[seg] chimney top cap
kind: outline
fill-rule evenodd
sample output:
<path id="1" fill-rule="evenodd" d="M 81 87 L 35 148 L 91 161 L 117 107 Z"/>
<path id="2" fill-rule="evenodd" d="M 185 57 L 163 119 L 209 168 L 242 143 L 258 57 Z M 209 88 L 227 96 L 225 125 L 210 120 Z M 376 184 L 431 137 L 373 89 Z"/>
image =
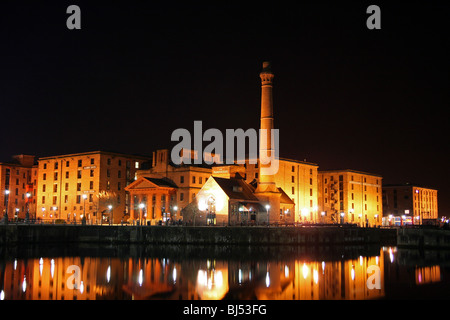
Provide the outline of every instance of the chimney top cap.
<path id="1" fill-rule="evenodd" d="M 272 64 L 268 61 L 264 61 L 263 64 L 263 68 L 269 68 L 271 65 Z"/>

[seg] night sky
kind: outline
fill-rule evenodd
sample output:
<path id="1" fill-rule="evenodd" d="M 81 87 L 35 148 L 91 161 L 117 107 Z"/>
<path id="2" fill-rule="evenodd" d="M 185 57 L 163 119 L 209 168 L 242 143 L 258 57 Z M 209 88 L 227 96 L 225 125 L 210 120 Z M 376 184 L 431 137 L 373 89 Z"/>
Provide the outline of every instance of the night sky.
<path id="1" fill-rule="evenodd" d="M 33 154 L 39 157 L 96 150 L 103 150 L 146 155 L 159 148 L 172 148 L 171 133 L 179 127 L 193 131 L 193 120 L 203 120 L 203 128 L 235 129 L 259 128 L 260 94 L 260 73 L 263 60 L 270 60 L 275 74 L 274 87 L 275 126 L 280 129 L 280 156 L 317 163 L 320 169 L 353 169 L 383 175 L 383 183 L 411 183 L 438 189 L 440 215 L 450 215 L 448 118 L 450 78 L 448 15 L 450 5 L 443 1 L 340 2 L 298 3 L 294 2 L 172 1 L 3 1 L 0 10 L 0 120 L 0 160 L 5 161 L 15 154 Z M 381 30 L 368 30 L 366 9 L 372 3 L 381 7 Z M 66 8 L 74 3 L 81 8 L 81 30 L 68 30 Z"/>

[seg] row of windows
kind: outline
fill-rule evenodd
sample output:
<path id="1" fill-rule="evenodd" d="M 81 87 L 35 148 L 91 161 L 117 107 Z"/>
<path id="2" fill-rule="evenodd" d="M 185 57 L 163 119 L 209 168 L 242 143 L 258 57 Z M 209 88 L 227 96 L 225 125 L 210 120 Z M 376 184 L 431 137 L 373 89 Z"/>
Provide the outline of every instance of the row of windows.
<path id="1" fill-rule="evenodd" d="M 192 176 L 191 184 L 192 182 L 192 184 L 196 184 L 197 182 L 198 181 L 198 184 L 202 185 L 204 181 L 205 183 L 207 179 L 208 178 L 202 179 L 205 177 L 199 176 L 197 181 L 197 176 Z M 180 176 L 180 184 L 183 184 L 185 182 L 185 178 L 184 176 Z"/>
<path id="2" fill-rule="evenodd" d="M 343 182 L 343 175 L 339 175 L 338 178 L 340 182 Z M 330 177 L 330 182 L 333 181 L 334 181 L 334 177 L 332 174 Z M 363 177 L 363 183 L 367 183 L 367 178 L 365 177 Z M 325 178 L 324 181 L 325 184 L 329 183 L 328 182 L 328 178 Z M 351 180 L 349 181 L 354 181 L 354 177 L 352 174 L 350 178 Z M 379 179 L 376 179 L 376 184 L 379 184 Z"/>
<path id="3" fill-rule="evenodd" d="M 90 181 L 89 184 L 89 189 L 92 190 L 94 189 L 94 181 Z M 121 182 L 117 182 L 117 189 L 118 191 L 122 190 L 122 184 Z M 110 181 L 107 181 L 106 187 L 107 191 L 111 189 L 111 185 Z M 81 182 L 77 183 L 77 191 L 81 191 L 82 186 Z M 53 192 L 58 192 L 58 184 L 54 184 L 53 187 Z M 69 191 L 69 183 L 65 183 L 64 187 L 64 191 Z M 42 192 L 46 192 L 46 184 L 43 184 L 42 187 Z"/>
<path id="4" fill-rule="evenodd" d="M 77 178 L 80 179 L 82 178 L 82 174 L 83 170 L 78 170 L 77 173 Z M 95 172 L 94 169 L 90 169 L 89 171 L 89 175 L 90 177 L 94 177 Z M 58 176 L 58 172 L 54 172 L 53 179 L 54 180 L 58 180 L 59 174 Z M 111 177 L 111 170 L 109 169 L 107 169 L 106 174 L 108 178 Z M 122 178 L 122 171 L 120 170 L 118 170 L 117 175 L 118 178 Z M 65 178 L 68 179 L 69 179 L 70 175 L 69 171 L 66 171 L 65 174 Z M 45 173 L 43 173 L 43 180 L 46 181 L 47 179 L 47 174 Z M 129 180 L 130 176 L 130 172 L 131 171 L 127 170 L 127 177 Z"/>
<path id="5" fill-rule="evenodd" d="M 76 204 L 80 204 L 85 201 L 92 203 L 94 202 L 94 196 L 92 193 L 87 195 L 86 199 L 81 195 L 76 195 L 76 199 L 75 202 Z M 52 199 L 52 205 L 57 205 L 58 203 L 58 196 L 53 196 Z M 70 196 L 66 195 L 64 197 L 63 203 L 66 204 L 69 202 L 69 197 Z M 116 197 L 116 201 L 119 205 L 121 203 L 121 199 L 120 195 L 117 195 Z M 46 197 L 44 196 L 42 196 L 41 202 L 42 204 L 46 204 Z M 74 211 L 75 209 L 77 207 L 74 207 Z"/>
<path id="6" fill-rule="evenodd" d="M 81 159 L 77 160 L 77 165 L 78 167 L 82 167 L 83 165 L 83 161 L 84 160 Z M 54 168 L 56 171 L 59 167 L 59 162 L 54 162 Z M 95 165 L 95 160 L 96 159 L 92 158 L 90 160 L 90 165 Z M 65 167 L 70 167 L 70 161 L 65 160 Z M 127 160 L 129 161 L 126 161 L 126 167 L 129 168 L 130 168 L 131 164 L 131 161 Z M 136 160 L 134 165 L 136 169 L 139 169 L 139 162 L 137 161 Z M 107 165 L 111 165 L 113 159 L 109 158 L 107 160 Z M 122 160 L 120 159 L 118 159 L 118 166 L 122 166 Z M 43 169 L 47 169 L 47 163 L 44 163 L 43 165 Z"/>

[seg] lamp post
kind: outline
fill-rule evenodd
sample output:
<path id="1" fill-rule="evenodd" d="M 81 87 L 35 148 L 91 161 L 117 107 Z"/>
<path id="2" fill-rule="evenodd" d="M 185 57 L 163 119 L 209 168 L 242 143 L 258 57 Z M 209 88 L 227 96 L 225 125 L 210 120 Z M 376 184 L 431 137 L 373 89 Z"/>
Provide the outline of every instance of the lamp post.
<path id="1" fill-rule="evenodd" d="M 109 217 L 110 215 L 109 220 L 109 225 L 112 225 L 112 211 L 113 207 L 112 205 L 108 205 L 109 213 Z M 101 220 L 103 220 L 102 218 Z"/>
<path id="2" fill-rule="evenodd" d="M 3 219 L 5 224 L 7 224 L 9 219 L 8 216 L 8 211 L 9 195 L 10 191 L 9 190 L 5 190 L 5 194 L 6 198 L 5 200 L 6 204 L 6 208 L 5 213 Z"/>
<path id="3" fill-rule="evenodd" d="M 139 206 L 139 207 L 141 210 L 140 214 L 140 218 L 139 222 L 140 220 L 140 225 L 142 225 L 143 213 L 145 206 L 145 204 L 144 203 L 140 203 Z"/>
<path id="4" fill-rule="evenodd" d="M 28 191 L 26 194 L 27 201 L 26 204 L 26 211 L 25 222 L 28 223 L 29 221 L 29 200 L 31 195 Z"/>
<path id="5" fill-rule="evenodd" d="M 344 224 L 344 221 L 345 213 L 343 212 L 340 213 L 341 219 L 341 224 Z"/>
<path id="6" fill-rule="evenodd" d="M 270 206 L 268 203 L 265 207 L 267 212 L 267 221 L 268 227 L 270 225 L 269 216 L 269 212 Z"/>
<path id="7" fill-rule="evenodd" d="M 178 208 L 179 207 L 175 206 L 173 207 L 174 215 L 174 221 L 176 224 L 176 215 Z"/>
<path id="8" fill-rule="evenodd" d="M 83 201 L 83 212 L 82 223 L 85 224 L 86 222 L 85 204 L 86 198 L 87 200 L 87 195 L 85 194 L 82 195 Z"/>

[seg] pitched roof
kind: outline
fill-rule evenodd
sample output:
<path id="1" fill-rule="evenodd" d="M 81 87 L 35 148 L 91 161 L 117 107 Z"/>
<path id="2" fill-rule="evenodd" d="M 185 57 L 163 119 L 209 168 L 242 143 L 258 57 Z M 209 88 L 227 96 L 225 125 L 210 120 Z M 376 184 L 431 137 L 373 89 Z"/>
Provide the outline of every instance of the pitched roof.
<path id="1" fill-rule="evenodd" d="M 142 177 L 142 178 L 159 186 L 159 187 L 163 187 L 178 188 L 178 186 L 174 183 L 173 182 L 168 180 L 169 179 L 165 179 L 146 177 Z"/>
<path id="2" fill-rule="evenodd" d="M 236 200 L 257 201 L 259 200 L 254 194 L 254 188 L 250 185 L 246 183 L 243 179 L 231 178 L 227 178 L 213 177 L 213 178 L 230 199 Z"/>

